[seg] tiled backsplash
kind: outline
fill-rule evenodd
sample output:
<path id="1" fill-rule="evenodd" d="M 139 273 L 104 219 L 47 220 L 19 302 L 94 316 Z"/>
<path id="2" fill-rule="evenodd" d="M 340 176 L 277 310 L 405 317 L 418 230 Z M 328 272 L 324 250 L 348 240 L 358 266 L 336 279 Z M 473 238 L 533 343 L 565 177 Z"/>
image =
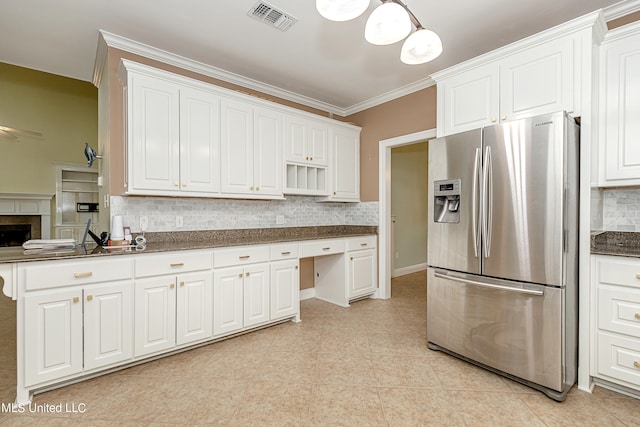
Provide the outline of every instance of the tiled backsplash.
<path id="1" fill-rule="evenodd" d="M 111 215 L 122 215 L 124 225 L 131 227 L 132 232 L 140 232 L 139 219 L 142 215 L 148 217 L 148 231 L 153 232 L 192 230 L 210 230 L 334 225 L 378 225 L 378 202 L 350 203 L 317 203 L 313 197 L 287 196 L 286 200 L 273 200 L 269 201 L 257 200 L 178 198 L 136 197 L 127 197 L 111 196 Z M 182 216 L 184 227 L 176 228 L 176 216 Z M 278 216 L 285 222 L 277 223 Z"/>
<path id="2" fill-rule="evenodd" d="M 602 217 L 603 225 L 603 229 L 607 231 L 625 231 L 640 232 L 640 188 L 635 188 L 626 189 L 606 189 L 602 190 L 603 204 L 603 213 Z"/>

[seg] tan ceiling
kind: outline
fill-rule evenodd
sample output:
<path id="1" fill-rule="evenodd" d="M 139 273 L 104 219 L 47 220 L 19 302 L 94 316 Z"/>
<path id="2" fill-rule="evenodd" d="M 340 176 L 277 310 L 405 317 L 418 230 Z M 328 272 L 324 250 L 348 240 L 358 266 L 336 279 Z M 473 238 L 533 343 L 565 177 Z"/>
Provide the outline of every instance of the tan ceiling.
<path id="1" fill-rule="evenodd" d="M 325 104 L 336 112 L 357 110 L 359 106 L 388 94 L 400 93 L 405 88 L 426 85 L 430 74 L 465 60 L 593 11 L 616 4 L 617 0 L 453 0 L 442 1 L 406 0 L 408 5 L 424 26 L 437 32 L 442 40 L 445 52 L 433 62 L 421 65 L 404 65 L 399 59 L 401 43 L 387 46 L 371 46 L 363 38 L 366 17 L 380 1 L 373 0 L 363 16 L 348 22 L 331 22 L 319 17 L 313 0 L 266 0 L 299 20 L 287 33 L 246 16 L 257 0 L 54 0 L 1 1 L 0 61 L 88 81 L 92 79 L 99 29 L 216 67 Z"/>

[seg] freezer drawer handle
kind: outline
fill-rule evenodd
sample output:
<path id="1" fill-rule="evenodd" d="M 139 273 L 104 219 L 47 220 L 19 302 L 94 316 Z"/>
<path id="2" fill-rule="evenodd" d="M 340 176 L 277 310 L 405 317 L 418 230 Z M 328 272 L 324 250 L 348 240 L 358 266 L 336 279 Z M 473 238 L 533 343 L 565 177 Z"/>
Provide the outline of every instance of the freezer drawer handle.
<path id="1" fill-rule="evenodd" d="M 456 281 L 463 283 L 485 287 L 502 290 L 531 295 L 541 296 L 544 295 L 544 291 L 532 290 L 512 287 L 494 284 L 487 283 L 471 280 L 445 274 L 435 272 L 435 277 Z"/>

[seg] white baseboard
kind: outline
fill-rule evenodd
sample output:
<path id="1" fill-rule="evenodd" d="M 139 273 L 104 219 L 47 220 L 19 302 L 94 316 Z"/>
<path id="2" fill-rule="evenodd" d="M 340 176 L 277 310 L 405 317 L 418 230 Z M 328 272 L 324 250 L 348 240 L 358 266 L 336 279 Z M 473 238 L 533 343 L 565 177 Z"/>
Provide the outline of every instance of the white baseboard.
<path id="1" fill-rule="evenodd" d="M 426 270 L 427 268 L 427 263 L 420 263 L 422 264 L 418 264 L 410 266 L 395 269 L 394 268 L 392 277 L 397 277 L 406 275 Z"/>
<path id="2" fill-rule="evenodd" d="M 299 297 L 301 301 L 303 300 L 310 299 L 315 297 L 315 288 L 310 288 L 301 290 L 300 291 Z"/>

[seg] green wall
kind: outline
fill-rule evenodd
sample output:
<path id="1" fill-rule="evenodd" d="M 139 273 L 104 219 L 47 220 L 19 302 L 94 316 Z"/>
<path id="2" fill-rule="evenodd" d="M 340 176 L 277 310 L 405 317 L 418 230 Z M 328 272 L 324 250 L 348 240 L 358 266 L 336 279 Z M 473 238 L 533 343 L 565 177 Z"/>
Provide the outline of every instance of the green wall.
<path id="1" fill-rule="evenodd" d="M 0 138 L 0 193 L 32 193 L 55 194 L 55 167 L 51 162 L 86 163 L 83 154 L 84 143 L 88 143 L 97 149 L 98 116 L 98 90 L 90 83 L 7 64 L 0 63 L 0 125 L 43 133 L 42 139 L 24 137 L 11 141 Z"/>
<path id="2" fill-rule="evenodd" d="M 392 215 L 395 216 L 393 244 L 394 248 L 394 269 L 419 265 L 427 262 L 427 205 L 428 183 L 428 142 L 424 142 L 391 149 L 391 207 Z"/>

